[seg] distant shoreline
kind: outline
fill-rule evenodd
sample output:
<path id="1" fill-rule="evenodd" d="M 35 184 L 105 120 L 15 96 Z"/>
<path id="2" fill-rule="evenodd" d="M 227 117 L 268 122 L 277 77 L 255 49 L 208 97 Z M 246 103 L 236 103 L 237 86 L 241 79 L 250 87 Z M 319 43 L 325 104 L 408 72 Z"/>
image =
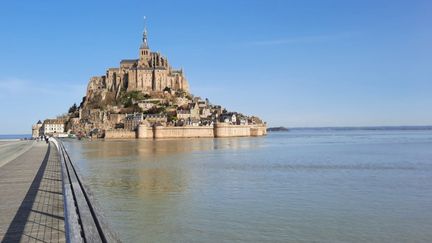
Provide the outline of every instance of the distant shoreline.
<path id="1" fill-rule="evenodd" d="M 345 127 L 288 127 L 290 128 L 283 127 L 287 129 L 288 130 L 284 130 L 278 129 L 282 127 L 278 127 L 272 127 L 268 128 L 268 131 L 275 132 L 302 131 L 300 130 L 319 131 L 357 131 L 355 130 L 362 131 L 425 131 L 432 130 L 432 126 L 357 126 L 347 126 Z"/>
<path id="2" fill-rule="evenodd" d="M 288 129 L 293 130 L 338 130 L 342 131 L 347 130 L 361 130 L 380 131 L 401 130 L 432 130 L 432 126 L 357 126 L 359 127 L 353 126 L 347 126 L 345 127 L 293 127 Z"/>
<path id="3" fill-rule="evenodd" d="M 0 139 L 1 141 L 5 141 L 9 140 L 10 141 L 14 141 L 24 139 L 31 139 L 31 134 L 0 134 Z"/>

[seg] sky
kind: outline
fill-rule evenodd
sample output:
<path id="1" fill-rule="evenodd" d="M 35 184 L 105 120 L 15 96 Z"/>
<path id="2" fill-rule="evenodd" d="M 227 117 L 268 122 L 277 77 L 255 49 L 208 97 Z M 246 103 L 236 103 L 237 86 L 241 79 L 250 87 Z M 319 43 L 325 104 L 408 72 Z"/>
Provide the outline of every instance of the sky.
<path id="1" fill-rule="evenodd" d="M 143 30 L 143 16 L 147 16 L 147 25 L 150 48 L 163 54 L 174 68 L 183 68 L 194 95 L 205 98 L 230 110 L 261 117 L 271 126 L 303 127 L 334 126 L 432 125 L 432 1 L 368 0 L 357 1 L 335 0 L 292 0 L 144 1 L 43 1 L 4 1 L 0 10 L 0 98 L 1 105 L 0 134 L 30 133 L 32 123 L 65 113 L 73 103 L 80 104 L 90 77 L 105 74 L 106 68 L 118 66 L 121 59 L 137 58 Z"/>

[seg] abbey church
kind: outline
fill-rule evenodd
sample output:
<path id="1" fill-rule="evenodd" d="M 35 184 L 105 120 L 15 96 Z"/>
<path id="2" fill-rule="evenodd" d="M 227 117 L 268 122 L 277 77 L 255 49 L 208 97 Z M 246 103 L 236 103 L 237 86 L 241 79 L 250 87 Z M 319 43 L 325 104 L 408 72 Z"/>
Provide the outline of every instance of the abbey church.
<path id="1" fill-rule="evenodd" d="M 176 70 L 171 68 L 166 57 L 150 50 L 148 43 L 146 26 L 144 28 L 142 42 L 140 46 L 138 59 L 122 60 L 118 68 L 109 68 L 105 75 L 92 77 L 88 84 L 86 94 L 79 106 L 73 105 L 69 110 L 67 115 L 57 118 L 55 126 L 61 130 L 52 132 L 51 126 L 53 122 L 47 119 L 43 124 L 39 123 L 34 126 L 34 134 L 38 134 L 39 129 L 57 135 L 63 133 L 104 138 L 157 138 L 206 137 L 255 136 L 261 136 L 266 134 L 266 124 L 256 116 L 247 116 L 237 112 L 229 112 L 221 106 L 212 103 L 207 99 L 202 99 L 190 93 L 188 83 L 182 70 Z"/>
<path id="2" fill-rule="evenodd" d="M 188 92 L 189 88 L 188 83 L 184 75 L 182 70 L 176 70 L 171 68 L 166 57 L 162 57 L 160 53 L 151 51 L 148 44 L 147 33 L 147 29 L 144 28 L 142 43 L 139 49 L 139 59 L 128 59 L 120 61 L 120 67 L 108 69 L 105 76 L 97 77 L 93 77 L 89 84 L 88 90 L 101 89 L 105 89 L 118 95 L 121 90 L 132 91 L 141 91 L 144 93 L 149 93 L 153 91 L 162 91 L 166 88 L 170 88 L 172 90 L 182 90 Z"/>

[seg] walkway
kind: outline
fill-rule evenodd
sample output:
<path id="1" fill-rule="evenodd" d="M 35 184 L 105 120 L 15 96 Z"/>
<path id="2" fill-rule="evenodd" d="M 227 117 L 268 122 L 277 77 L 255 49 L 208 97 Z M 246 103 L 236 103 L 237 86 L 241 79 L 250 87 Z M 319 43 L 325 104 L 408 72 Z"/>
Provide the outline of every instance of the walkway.
<path id="1" fill-rule="evenodd" d="M 30 149 L 11 161 L 0 167 L 0 242 L 65 242 L 63 199 L 62 193 L 61 168 L 57 150 L 53 144 L 48 145 L 42 142 L 36 142 Z"/>
<path id="2" fill-rule="evenodd" d="M 34 142 L 35 141 L 0 141 L 0 167 L 1 167 L 25 152 L 28 151 Z"/>

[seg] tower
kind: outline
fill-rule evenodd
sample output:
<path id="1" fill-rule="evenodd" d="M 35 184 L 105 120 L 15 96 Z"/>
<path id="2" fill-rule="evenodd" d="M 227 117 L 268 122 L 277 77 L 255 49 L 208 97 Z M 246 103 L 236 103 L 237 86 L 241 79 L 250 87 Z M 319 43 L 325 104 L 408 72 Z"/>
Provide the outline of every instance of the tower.
<path id="1" fill-rule="evenodd" d="M 140 47 L 139 64 L 139 66 L 149 66 L 150 54 L 150 50 L 148 45 L 147 34 L 147 30 L 145 22 L 146 17 L 144 17 L 144 27 L 142 43 Z"/>

